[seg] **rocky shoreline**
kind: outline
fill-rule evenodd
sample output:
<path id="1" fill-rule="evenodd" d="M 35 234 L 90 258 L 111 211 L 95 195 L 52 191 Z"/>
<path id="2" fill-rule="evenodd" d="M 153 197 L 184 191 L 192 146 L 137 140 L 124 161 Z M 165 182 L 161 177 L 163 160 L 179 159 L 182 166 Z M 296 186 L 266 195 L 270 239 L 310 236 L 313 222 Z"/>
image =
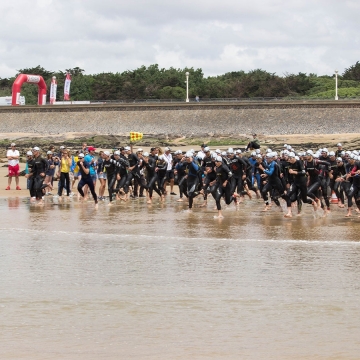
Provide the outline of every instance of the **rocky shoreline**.
<path id="1" fill-rule="evenodd" d="M 70 133 L 53 136 L 44 136 L 29 134 L 1 134 L 0 143 L 0 158 L 2 162 L 6 162 L 6 151 L 11 142 L 15 142 L 22 156 L 30 149 L 34 146 L 39 146 L 45 152 L 51 144 L 58 148 L 63 145 L 72 150 L 80 149 L 83 142 L 101 149 L 111 149 L 130 144 L 129 136 L 124 134 L 115 135 L 83 133 Z M 159 146 L 163 147 L 168 146 L 174 149 L 181 149 L 186 150 L 190 148 L 199 148 L 202 143 L 205 143 L 214 149 L 219 148 L 223 150 L 229 147 L 244 149 L 249 141 L 252 137 L 250 134 L 218 134 L 214 133 L 200 134 L 192 134 L 188 136 L 179 136 L 179 134 L 145 134 L 142 140 L 133 144 L 134 148 L 140 147 L 147 149 L 153 146 Z M 274 150 L 281 150 L 285 143 L 292 145 L 295 149 L 302 150 L 313 148 L 326 147 L 330 149 L 335 149 L 338 142 L 342 142 L 345 148 L 360 149 L 360 134 L 351 134 L 293 135 L 271 135 L 257 134 L 263 149 L 270 147 Z"/>

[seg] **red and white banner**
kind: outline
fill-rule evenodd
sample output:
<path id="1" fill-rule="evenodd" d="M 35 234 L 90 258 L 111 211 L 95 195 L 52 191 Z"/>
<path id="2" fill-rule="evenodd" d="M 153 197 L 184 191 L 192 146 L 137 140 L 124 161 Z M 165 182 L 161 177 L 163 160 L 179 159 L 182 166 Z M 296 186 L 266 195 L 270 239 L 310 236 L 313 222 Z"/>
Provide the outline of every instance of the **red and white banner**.
<path id="1" fill-rule="evenodd" d="M 70 100 L 70 89 L 71 81 L 71 77 L 70 73 L 67 73 L 64 86 L 64 100 Z"/>
<path id="2" fill-rule="evenodd" d="M 56 101 L 57 85 L 56 77 L 54 75 L 52 78 L 50 90 L 50 104 L 54 104 Z"/>

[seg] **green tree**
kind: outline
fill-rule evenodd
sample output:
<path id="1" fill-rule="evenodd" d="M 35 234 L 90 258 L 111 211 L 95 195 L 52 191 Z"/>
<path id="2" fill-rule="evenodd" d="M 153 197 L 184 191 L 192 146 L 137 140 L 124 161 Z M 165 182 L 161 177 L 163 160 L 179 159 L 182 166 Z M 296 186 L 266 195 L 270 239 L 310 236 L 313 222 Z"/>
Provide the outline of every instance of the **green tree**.
<path id="1" fill-rule="evenodd" d="M 342 78 L 346 80 L 351 80 L 360 81 L 360 63 L 358 60 L 355 64 L 346 69 L 342 75 Z"/>

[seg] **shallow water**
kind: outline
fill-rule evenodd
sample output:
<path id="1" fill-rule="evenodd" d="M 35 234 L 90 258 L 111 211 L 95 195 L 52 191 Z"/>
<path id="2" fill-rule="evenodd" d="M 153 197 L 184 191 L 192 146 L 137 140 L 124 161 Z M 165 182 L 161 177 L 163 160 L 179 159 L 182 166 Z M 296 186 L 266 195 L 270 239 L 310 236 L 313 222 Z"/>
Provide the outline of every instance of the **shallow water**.
<path id="1" fill-rule="evenodd" d="M 0 315 L 0 359 L 225 359 L 360 359 L 360 218 L 345 219 L 338 209 L 326 218 L 320 218 L 307 207 L 304 216 L 285 220 L 280 212 L 261 213 L 261 203 L 247 201 L 238 212 L 232 207 L 225 210 L 223 220 L 214 219 L 213 202 L 205 209 L 197 209 L 191 214 L 184 212 L 185 206 L 170 199 L 163 205 L 156 202 L 150 207 L 140 200 L 109 208 L 102 203 L 96 212 L 92 203 L 80 204 L 74 201 L 59 205 L 49 202 L 42 208 L 30 205 L 26 199 L 0 199 Z"/>

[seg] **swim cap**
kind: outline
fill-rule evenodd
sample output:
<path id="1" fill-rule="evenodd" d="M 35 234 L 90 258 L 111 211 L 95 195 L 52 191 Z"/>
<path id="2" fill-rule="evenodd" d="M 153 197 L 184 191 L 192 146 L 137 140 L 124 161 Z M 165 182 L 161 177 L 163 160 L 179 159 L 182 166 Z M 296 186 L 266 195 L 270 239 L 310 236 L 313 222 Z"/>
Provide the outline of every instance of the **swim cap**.
<path id="1" fill-rule="evenodd" d="M 343 159 L 340 157 L 339 157 L 335 160 L 339 162 L 340 160 L 342 163 Z"/>
<path id="2" fill-rule="evenodd" d="M 209 147 L 205 147 L 204 150 L 204 152 L 209 152 L 210 150 L 210 148 Z"/>
<path id="3" fill-rule="evenodd" d="M 234 152 L 233 148 L 229 148 L 227 151 L 227 154 L 233 154 Z"/>
<path id="4" fill-rule="evenodd" d="M 260 154 L 256 155 L 257 158 L 262 159 L 262 155 Z"/>
<path id="5" fill-rule="evenodd" d="M 295 156 L 294 152 L 290 152 L 288 155 L 288 157 L 295 158 Z"/>
<path id="6" fill-rule="evenodd" d="M 334 151 L 330 151 L 332 152 L 329 152 L 329 156 L 335 156 L 335 152 Z"/>
<path id="7" fill-rule="evenodd" d="M 53 154 L 52 151 L 47 151 L 47 155 L 52 155 Z"/>
<path id="8" fill-rule="evenodd" d="M 269 147 L 266 151 L 266 153 L 271 153 L 272 151 Z"/>
<path id="9" fill-rule="evenodd" d="M 259 150 L 261 149 L 257 149 L 255 150 L 256 154 L 260 154 L 261 151 Z"/>
<path id="10" fill-rule="evenodd" d="M 257 155 L 256 152 L 252 152 L 251 155 L 252 156 L 256 156 Z"/>
<path id="11" fill-rule="evenodd" d="M 104 151 L 104 155 L 106 156 L 110 156 L 110 152 L 108 151 Z"/>
<path id="12" fill-rule="evenodd" d="M 327 148 L 323 148 L 322 151 L 323 152 L 328 153 L 328 149 Z"/>
<path id="13" fill-rule="evenodd" d="M 82 153 L 81 153 L 77 156 L 80 158 L 84 158 L 84 154 Z"/>
<path id="14" fill-rule="evenodd" d="M 342 145 L 343 144 L 339 143 L 338 142 L 337 147 L 342 147 Z"/>
<path id="15" fill-rule="evenodd" d="M 221 156 L 217 156 L 219 157 L 216 157 L 216 162 L 222 162 L 222 160 Z"/>
<path id="16" fill-rule="evenodd" d="M 225 151 L 221 153 L 222 156 L 226 156 L 227 154 Z"/>
<path id="17" fill-rule="evenodd" d="M 144 152 L 143 155 L 143 157 L 148 157 L 149 155 L 149 153 L 148 152 Z"/>
<path id="18" fill-rule="evenodd" d="M 25 154 L 28 156 L 32 156 L 34 154 L 30 151 L 29 151 Z"/>
<path id="19" fill-rule="evenodd" d="M 220 154 L 221 154 L 221 150 L 219 149 L 217 149 L 216 148 L 215 153 Z"/>
<path id="20" fill-rule="evenodd" d="M 120 151 L 118 150 L 117 149 L 114 153 L 114 155 L 120 155 Z"/>

